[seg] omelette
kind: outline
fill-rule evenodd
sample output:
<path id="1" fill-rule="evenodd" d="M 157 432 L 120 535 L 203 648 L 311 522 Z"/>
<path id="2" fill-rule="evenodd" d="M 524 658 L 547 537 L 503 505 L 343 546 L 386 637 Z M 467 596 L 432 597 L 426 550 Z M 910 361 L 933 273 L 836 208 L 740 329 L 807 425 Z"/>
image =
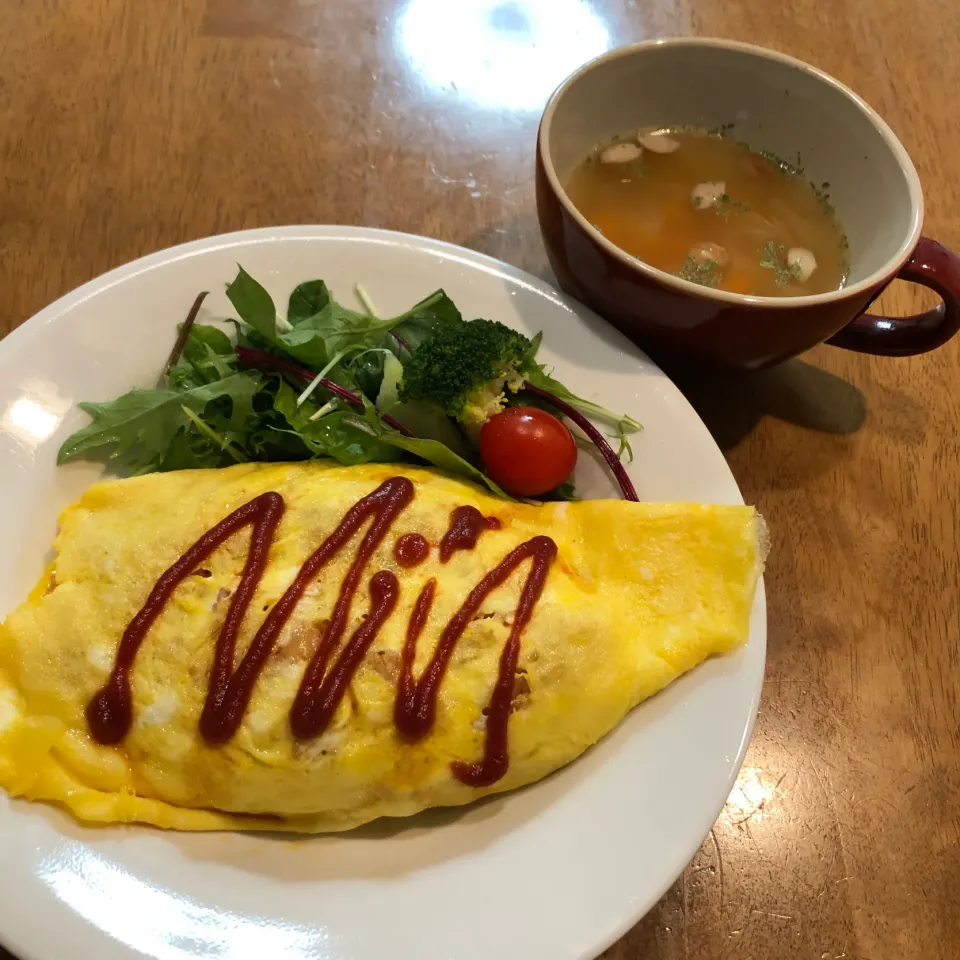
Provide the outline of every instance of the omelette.
<path id="1" fill-rule="evenodd" d="M 179 830 L 265 829 L 313 832 L 345 830 L 380 817 L 409 816 L 429 807 L 458 805 L 537 781 L 575 758 L 615 727 L 632 708 L 708 657 L 744 643 L 763 552 L 763 522 L 751 507 L 594 501 L 534 505 L 501 500 L 467 483 L 424 469 L 389 463 L 344 467 L 326 461 L 173 472 L 97 483 L 62 514 L 53 562 L 29 598 L 0 625 L 0 786 L 13 796 L 59 804 L 85 823 L 139 822 Z"/>

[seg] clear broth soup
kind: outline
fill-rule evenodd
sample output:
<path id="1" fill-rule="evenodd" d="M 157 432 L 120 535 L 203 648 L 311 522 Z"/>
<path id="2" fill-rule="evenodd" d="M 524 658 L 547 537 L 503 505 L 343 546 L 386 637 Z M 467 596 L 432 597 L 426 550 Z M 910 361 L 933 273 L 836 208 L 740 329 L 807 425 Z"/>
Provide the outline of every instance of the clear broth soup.
<path id="1" fill-rule="evenodd" d="M 845 284 L 848 272 L 846 238 L 827 197 L 828 183 L 816 189 L 797 169 L 724 136 L 689 130 L 657 130 L 632 134 L 600 144 L 572 173 L 566 188 L 573 205 L 612 243 L 649 265 L 690 281 L 729 292 L 776 297 L 802 296 L 836 290 Z"/>

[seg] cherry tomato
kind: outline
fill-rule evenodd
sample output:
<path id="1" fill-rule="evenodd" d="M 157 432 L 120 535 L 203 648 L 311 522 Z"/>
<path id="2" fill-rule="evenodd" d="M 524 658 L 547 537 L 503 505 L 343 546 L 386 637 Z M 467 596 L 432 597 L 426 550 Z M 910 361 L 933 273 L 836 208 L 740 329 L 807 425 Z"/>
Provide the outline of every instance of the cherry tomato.
<path id="1" fill-rule="evenodd" d="M 574 467 L 577 455 L 576 444 L 568 428 L 557 418 L 540 409 L 532 407 L 511 407 L 496 415 L 484 424 L 480 434 L 480 454 L 489 477 L 511 496 L 535 497 L 554 489 L 566 481 Z"/>

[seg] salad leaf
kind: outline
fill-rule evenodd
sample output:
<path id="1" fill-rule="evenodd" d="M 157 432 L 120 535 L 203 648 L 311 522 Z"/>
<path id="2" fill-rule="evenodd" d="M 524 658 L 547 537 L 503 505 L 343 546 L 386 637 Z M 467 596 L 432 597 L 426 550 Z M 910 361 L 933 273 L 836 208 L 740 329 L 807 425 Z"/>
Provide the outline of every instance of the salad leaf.
<path id="1" fill-rule="evenodd" d="M 373 349 L 357 354 L 353 359 L 351 365 L 351 373 L 360 392 L 369 397 L 376 397 L 382 385 L 384 373 L 385 355 L 389 351 L 385 349 Z"/>
<path id="2" fill-rule="evenodd" d="M 522 372 L 526 380 L 532 385 L 548 392 L 593 419 L 598 420 L 614 427 L 618 431 L 617 438 L 621 439 L 624 435 L 642 430 L 642 424 L 633 418 L 623 414 L 618 414 L 599 405 L 574 394 L 560 382 L 547 373 L 543 365 L 534 363 L 523 368 Z"/>
<path id="3" fill-rule="evenodd" d="M 377 408 L 385 413 L 390 413 L 399 403 L 398 389 L 403 377 L 403 364 L 391 353 L 387 351 L 384 355 L 384 369 L 380 387 L 377 394 L 376 401 Z"/>
<path id="4" fill-rule="evenodd" d="M 276 308 L 268 292 L 240 266 L 236 278 L 226 288 L 227 295 L 242 320 L 263 336 L 269 342 L 279 346 Z"/>
<path id="5" fill-rule="evenodd" d="M 234 348 L 228 335 L 221 329 L 212 325 L 194 324 L 190 330 L 188 339 L 184 347 L 184 355 L 189 357 L 192 351 L 197 352 L 201 346 L 206 346 L 212 352 L 218 356 L 232 358 L 234 354 Z"/>
<path id="6" fill-rule="evenodd" d="M 441 288 L 418 303 L 405 314 L 395 319 L 395 323 L 390 329 L 409 354 L 415 351 L 422 342 L 443 326 L 462 321 L 461 312 Z"/>
<path id="7" fill-rule="evenodd" d="M 455 453 L 449 447 L 437 440 L 420 438 L 411 438 L 387 429 L 381 420 L 375 407 L 368 401 L 364 402 L 364 420 L 383 442 L 413 455 L 451 474 L 462 477 L 487 487 L 497 495 L 508 500 L 512 499 L 492 480 L 477 467 Z"/>
<path id="8" fill-rule="evenodd" d="M 348 411 L 337 411 L 315 421 L 299 431 L 299 435 L 315 455 L 332 457 L 345 465 L 373 462 L 390 462 L 396 460 L 394 448 L 374 431 L 359 414 Z"/>
<path id="9" fill-rule="evenodd" d="M 497 495 L 505 499 L 512 499 L 492 480 L 477 467 L 465 460 L 438 440 L 406 437 L 398 433 L 385 432 L 380 436 L 384 442 L 422 459 L 431 464 L 450 473 L 467 479 L 487 487 Z"/>
<path id="10" fill-rule="evenodd" d="M 392 408 L 391 415 L 410 430 L 416 437 L 437 440 L 449 448 L 459 456 L 469 461 L 476 456 L 463 433 L 456 423 L 445 415 L 436 407 L 416 401 L 405 401 Z"/>
<path id="11" fill-rule="evenodd" d="M 92 422 L 68 438 L 58 453 L 58 464 L 63 464 L 82 456 L 105 453 L 137 472 L 157 469 L 164 459 L 178 431 L 192 425 L 184 407 L 198 414 L 202 413 L 210 402 L 222 397 L 230 398 L 234 409 L 246 417 L 252 410 L 252 399 L 260 378 L 245 373 L 231 375 L 215 383 L 199 385 L 186 390 L 179 390 L 167 387 L 153 390 L 134 389 L 115 400 L 105 403 L 81 403 L 80 407 L 91 416 Z"/>
<path id="12" fill-rule="evenodd" d="M 328 356 L 349 348 L 375 346 L 392 324 L 392 320 L 381 320 L 345 307 L 332 299 L 322 310 L 303 320 L 283 340 L 285 346 L 291 346 L 312 337 L 319 338 L 324 345 Z"/>
<path id="13" fill-rule="evenodd" d="M 313 281 L 299 286 L 289 300 L 292 317 L 288 317 L 288 329 L 279 330 L 275 306 L 268 292 L 240 266 L 236 279 L 227 287 L 227 295 L 242 320 L 272 347 L 311 367 L 321 367 L 341 351 L 379 346 L 387 332 L 392 328 L 409 323 L 411 331 L 440 322 L 447 322 L 454 314 L 459 318 L 459 313 L 443 292 L 439 290 L 397 318 L 382 319 L 347 308 L 332 298 L 323 281 Z M 319 308 L 308 313 L 314 306 Z"/>
<path id="14" fill-rule="evenodd" d="M 240 266 L 236 278 L 227 286 L 226 293 L 243 323 L 247 325 L 269 345 L 307 365 L 321 366 L 327 362 L 328 354 L 323 338 L 316 332 L 303 329 L 306 320 L 301 320 L 297 326 L 285 331 L 278 330 L 276 308 L 268 292 Z M 258 345 L 255 340 L 250 340 L 251 345 Z"/>
<path id="15" fill-rule="evenodd" d="M 331 300 L 331 295 L 327 286 L 323 280 L 312 280 L 299 284 L 291 294 L 288 303 L 287 321 L 294 326 L 324 309 Z"/>
<path id="16" fill-rule="evenodd" d="M 185 362 L 199 382 L 211 383 L 229 376 L 236 371 L 236 360 L 233 347 L 228 336 L 220 329 L 212 326 L 195 324 L 191 329 L 184 345 L 181 364 L 176 364 L 175 370 Z"/>
<path id="17" fill-rule="evenodd" d="M 219 326 L 191 323 L 164 385 L 154 390 L 134 389 L 109 403 L 81 403 L 92 422 L 68 438 L 57 455 L 60 464 L 83 457 L 113 460 L 132 472 L 225 466 L 245 461 L 296 461 L 328 456 L 344 464 L 419 460 L 484 486 L 503 498 L 507 495 L 480 470 L 476 436 L 468 436 L 444 410 L 427 403 L 400 399 L 405 366 L 430 337 L 464 321 L 458 308 L 440 288 L 403 313 L 390 318 L 380 318 L 363 293 L 364 310 L 353 310 L 337 302 L 322 279 L 309 280 L 296 287 L 288 299 L 286 320 L 279 316 L 270 293 L 240 267 L 226 291 L 238 319 L 226 319 L 237 331 L 232 337 Z M 533 403 L 575 419 L 602 453 L 619 479 L 619 457 L 630 453 L 625 435 L 641 426 L 631 418 L 615 414 L 571 393 L 535 360 L 542 336 L 535 336 L 515 367 L 527 384 L 508 401 Z M 622 446 L 618 455 L 583 414 L 613 425 Z M 546 497 L 556 499 L 576 496 L 566 484 Z"/>

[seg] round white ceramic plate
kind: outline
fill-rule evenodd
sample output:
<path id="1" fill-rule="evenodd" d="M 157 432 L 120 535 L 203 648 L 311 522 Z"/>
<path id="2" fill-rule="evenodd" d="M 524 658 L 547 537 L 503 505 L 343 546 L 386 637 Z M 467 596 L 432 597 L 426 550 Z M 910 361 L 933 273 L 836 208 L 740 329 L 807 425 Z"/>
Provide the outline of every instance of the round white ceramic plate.
<path id="1" fill-rule="evenodd" d="M 400 960 L 594 957 L 653 906 L 697 850 L 735 782 L 757 709 L 765 657 L 765 605 L 760 585 L 748 644 L 737 653 L 705 663 L 632 713 L 619 728 L 581 759 L 536 786 L 455 811 L 429 812 L 406 821 L 380 822 L 347 834 L 298 840 L 240 834 L 186 835 L 135 827 L 87 828 L 51 807 L 0 798 L 0 941 L 24 960 L 163 958 Z M 635 441 L 632 474 L 643 499 L 742 503 L 737 486 L 707 429 L 671 382 L 639 351 L 590 312 L 524 272 L 469 251 L 422 238 L 373 230 L 341 227 L 288 227 L 218 236 L 152 255 L 96 279 L 42 311 L 0 344 L 0 615 L 19 603 L 38 576 L 54 535 L 57 513 L 100 474 L 93 466 L 54 467 L 61 440 L 85 421 L 76 401 L 110 399 L 134 385 L 154 386 L 175 334 L 197 291 L 211 289 L 201 320 L 231 313 L 223 288 L 240 263 L 283 303 L 294 285 L 311 277 L 325 278 L 339 299 L 351 303 L 353 284 L 361 281 L 382 313 L 397 313 L 439 286 L 469 315 L 495 318 L 528 333 L 544 330 L 543 356 L 572 390 L 637 416 L 647 428 Z M 614 485 L 597 464 L 582 456 L 577 485 L 589 496 L 614 496 Z"/>

